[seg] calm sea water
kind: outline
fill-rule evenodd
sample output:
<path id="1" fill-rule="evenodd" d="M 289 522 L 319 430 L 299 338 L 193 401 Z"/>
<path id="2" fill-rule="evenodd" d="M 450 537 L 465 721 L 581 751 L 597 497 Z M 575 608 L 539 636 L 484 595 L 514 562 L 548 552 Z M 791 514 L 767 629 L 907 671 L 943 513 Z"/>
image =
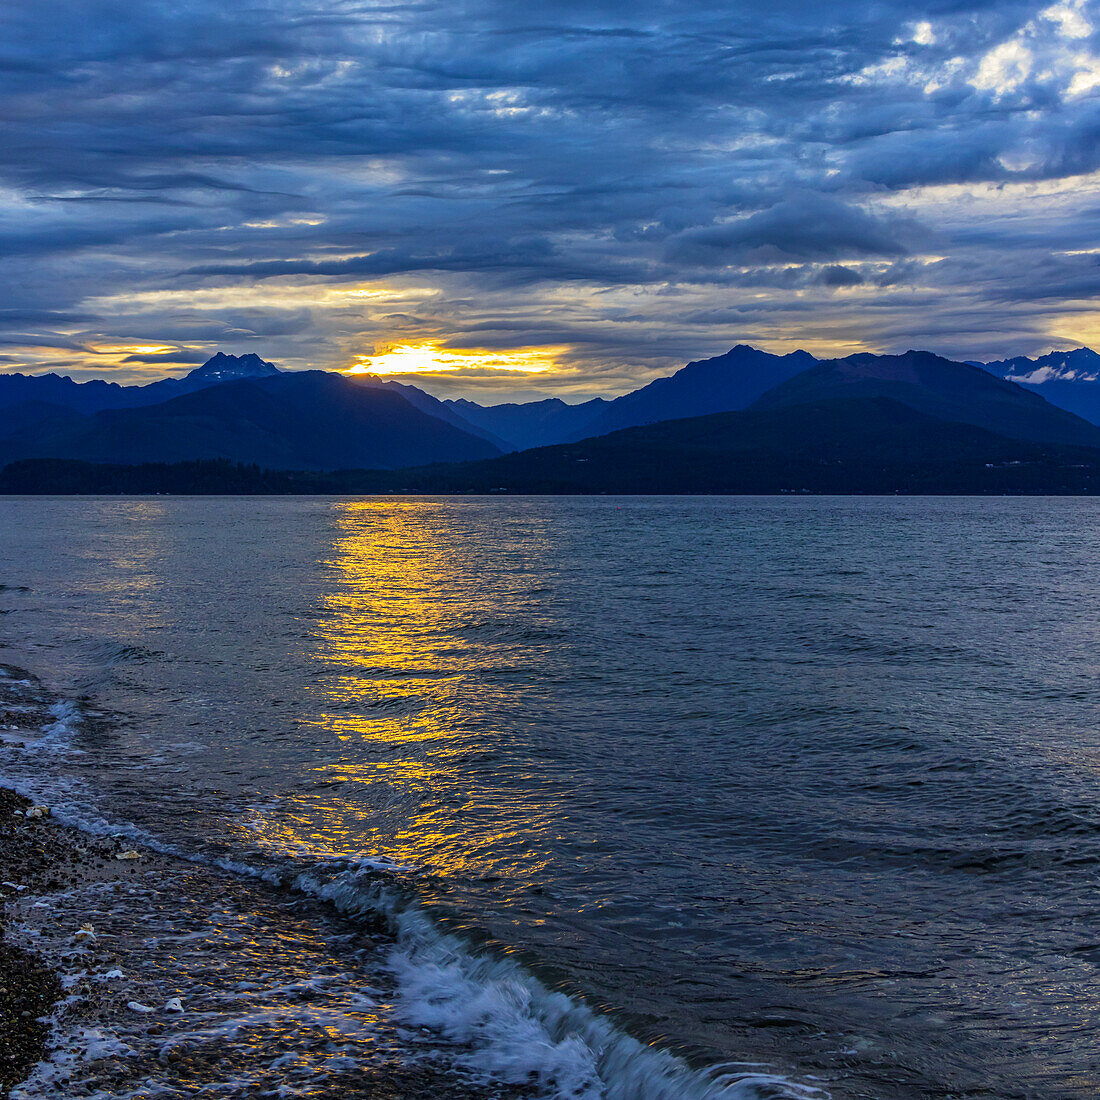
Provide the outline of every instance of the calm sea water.
<path id="1" fill-rule="evenodd" d="M 619 1030 L 700 1066 L 750 1061 L 839 1097 L 1095 1097 L 1100 1091 L 1100 626 L 1100 503 L 1071 499 L 664 498 L 84 499 L 0 500 L 0 653 L 113 720 L 76 735 L 75 752 L 56 755 L 48 779 L 77 815 L 132 824 L 183 851 L 312 875 L 318 892 L 334 898 L 352 881 L 368 897 L 372 874 L 416 911 L 422 934 L 460 938 L 475 955 L 504 960 L 605 1015 Z"/>

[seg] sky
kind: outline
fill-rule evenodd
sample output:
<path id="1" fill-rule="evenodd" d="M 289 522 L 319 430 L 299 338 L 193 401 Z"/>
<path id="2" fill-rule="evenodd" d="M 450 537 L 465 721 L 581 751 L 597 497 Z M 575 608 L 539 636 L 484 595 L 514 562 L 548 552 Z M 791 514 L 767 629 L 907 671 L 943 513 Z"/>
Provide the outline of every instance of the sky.
<path id="1" fill-rule="evenodd" d="M 523 0 L 369 3 L 347 0 L 4 0 L 0 19 L 0 369 L 135 383 L 183 373 L 215 352 L 257 353 L 285 368 L 372 371 L 416 382 L 435 394 L 495 401 L 552 394 L 569 400 L 624 392 L 685 363 L 747 342 L 779 353 L 801 347 L 821 356 L 924 347 L 955 358 L 995 359 L 1100 341 L 1100 2 L 808 0 Z"/>

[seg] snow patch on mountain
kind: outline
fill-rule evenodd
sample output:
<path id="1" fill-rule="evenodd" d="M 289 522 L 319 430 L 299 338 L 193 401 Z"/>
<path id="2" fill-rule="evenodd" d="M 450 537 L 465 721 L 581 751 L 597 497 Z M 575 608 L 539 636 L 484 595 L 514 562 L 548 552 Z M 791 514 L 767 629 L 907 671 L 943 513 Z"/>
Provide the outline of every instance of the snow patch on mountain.
<path id="1" fill-rule="evenodd" d="M 984 364 L 985 368 L 1011 382 L 1033 386 L 1039 386 L 1049 382 L 1063 382 L 1090 383 L 1100 381 L 1100 355 L 1090 349 L 1082 347 L 1069 351 L 1053 351 L 1035 359 L 1022 356 L 996 362 Z"/>
<path id="2" fill-rule="evenodd" d="M 1065 363 L 1054 365 L 1044 365 L 1024 374 L 1009 374 L 1005 375 L 1006 380 L 1020 384 L 1039 385 L 1051 381 L 1094 382 L 1100 379 L 1099 373 L 1076 369 Z"/>

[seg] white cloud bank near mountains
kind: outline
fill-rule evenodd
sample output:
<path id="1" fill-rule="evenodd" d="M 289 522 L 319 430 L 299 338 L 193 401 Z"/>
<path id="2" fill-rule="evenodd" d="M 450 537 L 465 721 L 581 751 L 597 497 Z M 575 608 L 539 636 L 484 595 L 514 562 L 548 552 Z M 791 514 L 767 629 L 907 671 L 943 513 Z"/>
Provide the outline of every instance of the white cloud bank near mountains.
<path id="1" fill-rule="evenodd" d="M 249 7 L 202 1 L 9 0 L 0 14 L 0 250 L 6 295 L 0 314 L 0 369 L 56 369 L 129 381 L 191 366 L 214 350 L 257 351 L 287 367 L 349 368 L 394 345 L 485 352 L 486 356 L 441 355 L 436 390 L 485 397 L 504 392 L 613 393 L 740 341 L 825 354 L 924 346 L 961 358 L 999 357 L 1100 340 L 1100 12 L 1096 3 L 954 0 L 920 5 L 849 0 L 823 6 L 785 0 L 712 3 L 463 0 L 382 5 L 351 0 L 263 0 Z M 526 376 L 524 355 L 555 368 Z"/>

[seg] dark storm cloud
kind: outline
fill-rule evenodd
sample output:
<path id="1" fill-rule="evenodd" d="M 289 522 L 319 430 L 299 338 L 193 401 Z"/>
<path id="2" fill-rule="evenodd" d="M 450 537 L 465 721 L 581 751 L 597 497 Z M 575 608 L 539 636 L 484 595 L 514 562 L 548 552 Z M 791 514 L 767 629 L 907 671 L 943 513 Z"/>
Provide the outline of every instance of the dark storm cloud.
<path id="1" fill-rule="evenodd" d="M 191 353 L 175 351 L 167 352 L 131 354 L 127 355 L 120 361 L 124 364 L 162 364 L 166 363 L 181 364 L 201 364 L 207 357 L 201 353 Z"/>
<path id="2" fill-rule="evenodd" d="M 0 13 L 0 261 L 17 336 L 32 348 L 181 344 L 178 353 L 120 352 L 116 364 L 190 363 L 222 343 L 248 343 L 294 365 L 342 366 L 354 351 L 413 333 L 455 344 L 489 333 L 520 347 L 544 341 L 577 349 L 569 386 L 585 375 L 595 390 L 747 337 L 776 342 L 853 339 L 883 345 L 941 303 L 951 303 L 943 350 L 970 347 L 978 317 L 997 335 L 996 353 L 1037 338 L 1024 309 L 1056 310 L 1052 287 L 1088 300 L 1098 293 L 1088 262 L 1061 263 L 1053 253 L 1096 247 L 1092 180 L 1059 190 L 1059 179 L 1100 169 L 1100 17 L 1094 1 L 941 0 L 917 6 L 888 0 L 684 2 L 575 0 L 364 3 L 359 0 L 266 0 L 244 7 L 206 0 L 8 0 Z M 331 299 L 328 287 L 397 279 L 392 303 Z M 988 188 L 972 202 L 937 194 L 937 187 Z M 1036 199 L 1014 191 L 1027 183 L 1046 190 Z M 403 301 L 403 286 L 432 298 Z"/>
<path id="3" fill-rule="evenodd" d="M 908 250 L 904 239 L 919 237 L 919 229 L 904 219 L 877 217 L 825 195 L 806 193 L 789 198 L 755 214 L 717 225 L 687 231 L 672 241 L 668 252 L 671 259 L 689 263 L 774 262 L 839 259 L 904 255 Z"/>
<path id="4" fill-rule="evenodd" d="M 821 270 L 817 277 L 817 281 L 823 286 L 838 287 L 862 285 L 865 281 L 864 277 L 858 272 L 841 265 L 829 265 Z"/>
<path id="5" fill-rule="evenodd" d="M 93 319 L 91 314 L 42 309 L 16 309 L 6 308 L 0 310 L 0 330 L 14 329 L 22 329 L 28 326 L 44 325 L 42 326 L 85 323 Z"/>

